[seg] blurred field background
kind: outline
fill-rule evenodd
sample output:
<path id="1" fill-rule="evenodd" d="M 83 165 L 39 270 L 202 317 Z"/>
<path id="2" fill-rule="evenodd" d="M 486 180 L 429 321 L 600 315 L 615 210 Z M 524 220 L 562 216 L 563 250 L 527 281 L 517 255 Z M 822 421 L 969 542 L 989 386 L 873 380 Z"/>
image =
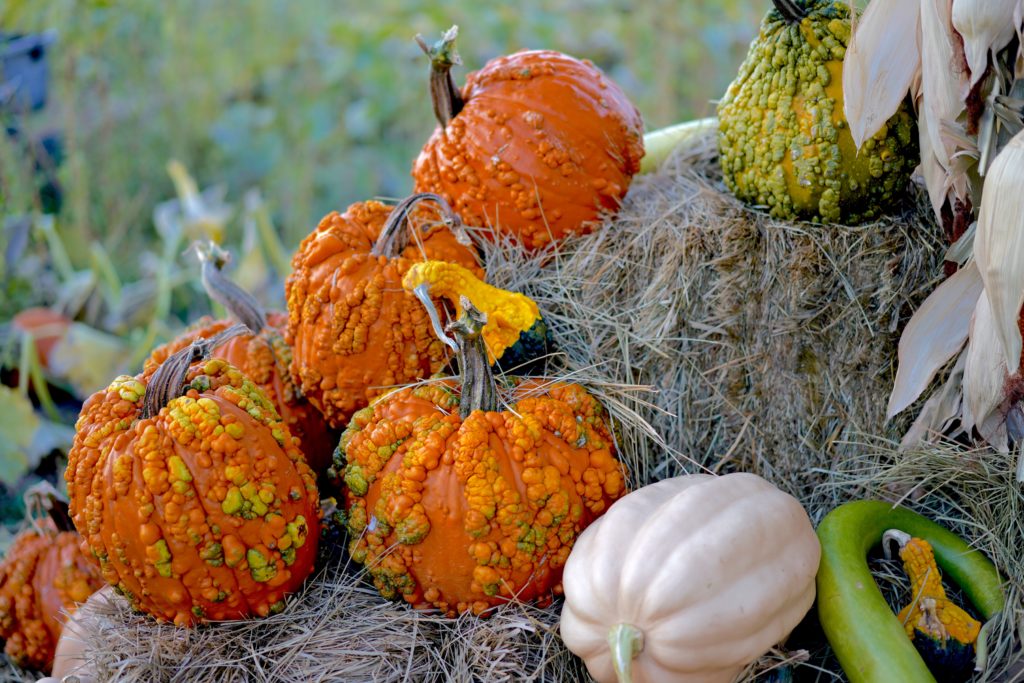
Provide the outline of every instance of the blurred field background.
<path id="1" fill-rule="evenodd" d="M 235 276 L 270 304 L 282 305 L 281 282 L 290 252 L 326 212 L 371 197 L 400 197 L 409 192 L 411 162 L 435 125 L 427 92 L 427 62 L 412 38 L 419 32 L 431 40 L 452 24 L 460 25 L 458 81 L 493 57 L 523 48 L 552 48 L 594 61 L 625 89 L 642 111 L 648 129 L 714 113 L 713 103 L 734 75 L 769 3 L 765 0 L 573 0 L 503 4 L 461 0 L 428 6 L 407 0 L 333 4 L 308 0 L 250 0 L 230 3 L 199 0 L 0 0 L 0 30 L 9 33 L 56 32 L 47 53 L 50 75 L 46 107 L 26 114 L 3 110 L 4 123 L 19 136 L 0 135 L 0 205 L 4 262 L 0 267 L 0 362 L 6 387 L 0 386 L 0 480 L 14 493 L 39 476 L 56 479 L 81 399 L 121 371 L 135 369 L 148 350 L 212 308 L 198 287 L 195 266 L 182 256 L 191 235 L 187 204 L 168 202 L 189 188 L 175 185 L 167 169 L 172 158 L 189 170 L 200 188 L 220 188 L 197 200 L 236 257 Z M 54 369 L 23 350 L 24 337 L 8 322 L 18 312 L 37 305 L 58 309 L 76 321 L 75 361 Z M 32 153 L 33 144 L 46 138 L 59 142 L 48 156 Z M 2 517 L 19 518 L 16 495 L 0 496 L 11 507 Z"/>

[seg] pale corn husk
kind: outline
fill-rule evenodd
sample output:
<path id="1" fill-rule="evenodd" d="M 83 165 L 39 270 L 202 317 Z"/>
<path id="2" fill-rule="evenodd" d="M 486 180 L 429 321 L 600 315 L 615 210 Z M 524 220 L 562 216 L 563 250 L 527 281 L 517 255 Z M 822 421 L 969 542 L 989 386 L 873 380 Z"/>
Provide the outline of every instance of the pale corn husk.
<path id="1" fill-rule="evenodd" d="M 937 287 L 914 314 L 900 338 L 898 354 L 898 371 L 888 405 L 887 418 L 891 418 L 912 404 L 925 390 L 938 372 L 960 350 L 967 339 L 972 314 L 982 290 L 982 281 L 977 266 L 972 262 Z"/>
<path id="2" fill-rule="evenodd" d="M 921 56 L 922 88 L 919 109 L 919 121 L 923 120 L 927 124 L 921 127 L 921 135 L 929 135 L 932 150 L 940 164 L 948 170 L 955 150 L 954 146 L 944 134 L 944 122 L 954 122 L 964 110 L 962 95 L 966 81 L 963 74 L 956 72 L 955 66 L 958 62 L 959 49 L 952 30 L 950 0 L 920 0 Z"/>
<path id="3" fill-rule="evenodd" d="M 964 393 L 962 424 L 966 431 L 976 428 L 991 446 L 1001 451 L 1007 451 L 1007 436 L 1000 408 L 1002 403 L 1007 376 L 1006 361 L 1002 351 L 988 298 L 984 294 L 979 297 L 972 322 L 963 379 Z"/>
<path id="4" fill-rule="evenodd" d="M 858 21 L 843 62 L 844 113 L 857 148 L 874 135 L 897 110 L 904 99 L 920 67 L 919 21 L 920 5 L 917 1 L 872 2 Z"/>
<path id="5" fill-rule="evenodd" d="M 1000 345 L 1009 374 L 1015 374 L 1019 368 L 1022 343 L 1018 321 L 1024 298 L 1024 193 L 1021 188 L 1024 181 L 1024 130 L 1015 136 L 995 158 L 986 177 L 980 208 L 974 246 L 974 254 L 983 280 L 988 303 L 991 307 L 992 322 L 996 342 Z"/>
<path id="6" fill-rule="evenodd" d="M 970 86 L 974 86 L 984 73 L 987 67 L 989 54 L 1002 50 L 1016 34 L 1014 16 L 1018 9 L 1020 0 L 953 0 L 951 17 L 952 25 L 963 39 L 965 57 L 971 73 Z"/>
<path id="7" fill-rule="evenodd" d="M 966 349 L 960 355 L 943 386 L 924 403 L 917 417 L 900 442 L 900 451 L 916 448 L 948 432 L 962 414 L 963 390 L 963 378 L 967 355 Z M 955 438 L 962 429 L 949 435 Z"/>

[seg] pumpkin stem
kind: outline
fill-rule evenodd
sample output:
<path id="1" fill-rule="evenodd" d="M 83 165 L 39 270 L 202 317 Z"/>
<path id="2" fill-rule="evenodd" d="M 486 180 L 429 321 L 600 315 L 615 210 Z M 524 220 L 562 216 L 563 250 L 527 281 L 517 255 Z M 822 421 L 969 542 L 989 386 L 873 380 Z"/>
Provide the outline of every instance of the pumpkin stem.
<path id="1" fill-rule="evenodd" d="M 632 683 L 631 671 L 633 659 L 644 650 L 644 636 L 642 631 L 630 624 L 621 623 L 612 627 L 608 633 L 607 640 L 611 649 L 612 663 L 619 683 Z"/>
<path id="2" fill-rule="evenodd" d="M 797 0 L 772 0 L 776 10 L 781 14 L 783 18 L 791 23 L 797 23 L 807 16 L 806 9 L 798 5 Z"/>
<path id="3" fill-rule="evenodd" d="M 191 345 L 173 354 L 157 369 L 148 382 L 144 399 L 141 419 L 148 419 L 153 417 L 172 400 L 181 395 L 182 386 L 192 362 L 209 359 L 213 349 L 237 336 L 252 333 L 244 324 L 237 324 L 209 338 L 196 338 Z"/>
<path id="4" fill-rule="evenodd" d="M 426 192 L 411 195 L 394 207 L 380 233 L 370 253 L 374 256 L 384 256 L 389 259 L 397 258 L 409 244 L 412 225 L 409 217 L 414 207 L 422 201 L 429 200 L 434 201 L 440 208 L 443 223 L 452 231 L 457 231 L 462 225 L 461 220 L 444 198 L 437 194 Z"/>
<path id="5" fill-rule="evenodd" d="M 476 309 L 467 297 L 461 296 L 460 305 L 464 311 L 462 316 L 448 326 L 447 330 L 453 333 L 459 348 L 457 356 L 462 377 L 462 386 L 460 406 L 460 416 L 465 420 L 474 410 L 494 411 L 498 409 L 497 392 L 493 375 L 491 371 L 486 347 L 482 333 L 487 320 L 486 315 Z"/>
<path id="6" fill-rule="evenodd" d="M 196 243 L 196 249 L 202 265 L 201 276 L 204 287 L 210 298 L 222 304 L 230 315 L 246 326 L 254 334 L 259 333 L 266 325 L 266 317 L 263 308 L 253 296 L 225 276 L 222 269 L 230 261 L 230 255 L 213 242 Z"/>
<path id="7" fill-rule="evenodd" d="M 440 125 L 444 128 L 464 107 L 464 100 L 450 73 L 452 67 L 461 64 L 461 59 L 455 49 L 455 41 L 458 31 L 457 25 L 453 25 L 433 46 L 428 45 L 422 35 L 418 35 L 414 38 L 422 50 L 431 59 L 430 90 L 435 116 Z"/>
<path id="8" fill-rule="evenodd" d="M 30 487 L 25 493 L 23 497 L 29 519 L 33 522 L 41 517 L 41 513 L 45 511 L 54 524 L 58 532 L 75 531 L 75 527 L 69 513 L 68 503 L 49 482 L 44 480 Z"/>

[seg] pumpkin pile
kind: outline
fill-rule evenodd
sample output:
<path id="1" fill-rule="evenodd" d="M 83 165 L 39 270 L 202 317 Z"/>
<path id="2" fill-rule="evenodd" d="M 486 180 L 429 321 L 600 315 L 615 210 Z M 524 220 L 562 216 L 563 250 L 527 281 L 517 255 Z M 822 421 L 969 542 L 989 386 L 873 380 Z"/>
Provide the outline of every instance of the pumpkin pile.
<path id="1" fill-rule="evenodd" d="M 630 492 L 616 422 L 586 384 L 542 377 L 555 348 L 552 328 L 536 300 L 491 285 L 475 238 L 495 241 L 535 258 L 556 257 L 566 239 L 596 230 L 620 206 L 646 150 L 641 116 L 622 91 L 591 63 L 548 50 L 525 51 L 492 60 L 457 88 L 451 70 L 458 63 L 455 26 L 433 45 L 417 39 L 430 61 L 430 94 L 438 125 L 411 167 L 416 192 L 393 206 L 370 199 L 327 214 L 294 252 L 284 289 L 287 312 L 269 312 L 225 276 L 226 254 L 213 242 L 199 246 L 203 283 L 230 318 L 203 318 L 181 336 L 153 350 L 140 374 L 118 376 L 82 406 L 65 474 L 76 535 L 51 527 L 20 537 L 0 567 L 0 630 L 9 656 L 21 666 L 49 667 L 61 628 L 54 610 L 71 610 L 105 582 L 135 610 L 182 627 L 279 613 L 321 562 L 338 562 L 337 554 L 317 554 L 321 543 L 343 546 L 383 597 L 451 617 L 492 615 L 508 603 L 532 602 L 544 608 L 564 594 L 559 636 L 601 683 L 644 681 L 728 682 L 795 630 L 817 599 L 819 621 L 851 680 L 877 681 L 881 670 L 924 681 L 928 667 L 912 648 L 965 675 L 984 642 L 981 623 L 945 595 L 936 560 L 956 579 L 974 577 L 976 587 L 965 587 L 980 616 L 991 618 L 1005 604 L 999 577 L 991 563 L 949 532 L 909 512 L 874 502 L 839 507 L 815 529 L 800 501 L 753 473 L 679 475 Z M 724 183 L 740 199 L 781 218 L 836 223 L 877 217 L 902 194 L 917 155 L 913 106 L 901 98 L 869 137 L 845 121 L 843 64 L 851 45 L 850 8 L 836 0 L 775 0 L 736 79 L 719 105 L 718 144 Z M 919 535 L 896 532 L 915 597 L 896 617 L 877 593 L 864 557 L 888 525 Z M 679 127 L 650 139 L 676 140 L 692 129 Z"/>

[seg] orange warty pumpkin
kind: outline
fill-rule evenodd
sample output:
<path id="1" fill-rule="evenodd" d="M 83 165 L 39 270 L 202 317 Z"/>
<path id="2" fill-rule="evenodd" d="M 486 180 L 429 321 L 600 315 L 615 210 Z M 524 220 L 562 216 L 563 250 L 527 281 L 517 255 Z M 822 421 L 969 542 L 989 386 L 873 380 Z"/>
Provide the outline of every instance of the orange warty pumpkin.
<path id="1" fill-rule="evenodd" d="M 365 565 L 377 588 L 387 598 L 401 597 L 418 608 L 436 607 L 449 615 L 469 611 L 479 614 L 510 599 L 546 601 L 560 590 L 562 568 L 579 533 L 625 491 L 624 471 L 615 457 L 614 439 L 602 405 L 579 385 L 533 379 L 511 379 L 505 408 L 500 410 L 480 330 L 484 320 L 466 299 L 462 302 L 466 312 L 455 327 L 459 336 L 462 380 L 435 381 L 387 395 L 355 414 L 341 441 L 335 467 L 345 481 L 351 557 Z"/>
<path id="2" fill-rule="evenodd" d="M 416 191 L 430 191 L 444 196 L 468 225 L 492 227 L 498 234 L 510 234 L 531 251 L 571 234 L 587 233 L 597 225 L 603 211 L 617 211 L 643 156 L 643 124 L 639 113 L 620 88 L 589 61 L 582 61 L 557 52 L 545 50 L 524 51 L 490 61 L 481 70 L 469 74 L 461 93 L 455 86 L 449 69 L 460 62 L 454 48 L 455 26 L 433 48 L 419 41 L 431 59 L 431 93 L 439 125 L 421 152 L 412 170 Z"/>
<path id="3" fill-rule="evenodd" d="M 25 531 L 17 536 L 0 565 L 0 639 L 5 640 L 5 652 L 16 665 L 31 669 L 49 671 L 65 617 L 60 612 L 70 613 L 104 584 L 95 565 L 80 549 L 82 539 L 69 523 L 63 529 L 47 519 L 39 528 Z"/>
<path id="4" fill-rule="evenodd" d="M 320 410 L 333 428 L 344 428 L 350 416 L 389 386 L 407 383 L 437 372 L 448 360 L 447 348 L 433 335 L 429 317 L 415 297 L 402 289 L 402 278 L 412 263 L 428 259 L 457 262 L 479 274 L 474 250 L 458 242 L 450 227 L 459 220 L 440 197 L 422 194 L 410 197 L 393 209 L 375 200 L 353 204 L 342 214 L 332 211 L 304 241 L 293 258 L 293 272 L 286 282 L 289 339 L 293 347 L 292 373 L 307 398 Z M 441 206 L 441 216 L 419 204 L 429 198 Z"/>
<path id="5" fill-rule="evenodd" d="M 174 340 L 155 349 L 145 363 L 144 373 L 151 373 L 173 354 L 187 347 L 197 338 L 208 339 L 222 332 L 237 322 L 245 324 L 251 332 L 233 337 L 211 351 L 212 357 L 222 358 L 237 368 L 263 391 L 275 406 L 281 419 L 288 427 L 291 434 L 300 439 L 300 449 L 314 472 L 320 474 L 326 470 L 337 442 L 337 433 L 330 430 L 320 412 L 306 400 L 292 378 L 289 369 L 292 359 L 292 350 L 284 341 L 288 318 L 286 313 L 274 311 L 266 312 L 252 296 L 227 279 L 222 271 L 227 255 L 214 245 L 209 243 L 198 250 L 202 262 L 203 283 L 212 298 L 222 303 L 235 320 L 215 320 L 209 317 L 201 318 Z"/>
<path id="6" fill-rule="evenodd" d="M 168 359 L 153 375 L 119 376 L 107 389 L 90 396 L 82 409 L 66 472 L 72 517 L 101 568 L 103 577 L 140 610 L 178 625 L 267 614 L 283 606 L 284 595 L 297 589 L 312 570 L 316 554 L 319 507 L 315 478 L 268 397 L 236 368 L 221 359 L 207 359 L 210 350 L 246 328 L 238 325 L 209 340 L 201 340 Z"/>

